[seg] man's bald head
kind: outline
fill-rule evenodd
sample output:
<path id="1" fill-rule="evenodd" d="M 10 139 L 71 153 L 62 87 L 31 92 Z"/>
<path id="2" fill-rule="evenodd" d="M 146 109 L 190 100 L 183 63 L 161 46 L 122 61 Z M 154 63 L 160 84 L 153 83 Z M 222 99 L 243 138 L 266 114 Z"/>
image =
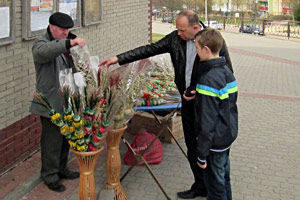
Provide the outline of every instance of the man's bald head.
<path id="1" fill-rule="evenodd" d="M 198 13 L 193 12 L 195 11 L 189 10 L 184 10 L 180 12 L 177 16 L 178 17 L 187 17 L 189 25 L 189 26 L 198 25 L 199 25 L 199 18 L 197 14 Z"/>

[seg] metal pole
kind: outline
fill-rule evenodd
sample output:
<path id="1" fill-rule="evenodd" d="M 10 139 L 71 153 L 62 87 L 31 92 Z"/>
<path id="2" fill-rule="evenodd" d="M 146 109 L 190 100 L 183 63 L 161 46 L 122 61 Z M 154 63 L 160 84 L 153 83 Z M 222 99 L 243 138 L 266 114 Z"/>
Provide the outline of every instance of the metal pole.
<path id="1" fill-rule="evenodd" d="M 207 5 L 208 7 L 207 3 L 208 5 L 207 0 L 205 0 L 205 20 L 207 23 L 208 19 L 208 15 L 207 17 L 208 13 L 208 12 Z"/>
<path id="2" fill-rule="evenodd" d="M 288 40 L 290 37 L 290 22 L 288 22 L 287 32 Z"/>

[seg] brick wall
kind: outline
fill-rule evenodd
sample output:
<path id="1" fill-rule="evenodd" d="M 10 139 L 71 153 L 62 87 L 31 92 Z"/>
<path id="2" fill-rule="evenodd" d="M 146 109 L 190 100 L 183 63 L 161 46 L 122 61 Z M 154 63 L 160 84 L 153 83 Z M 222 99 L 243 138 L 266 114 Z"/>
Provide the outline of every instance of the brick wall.
<path id="1" fill-rule="evenodd" d="M 33 40 L 28 41 L 22 40 L 22 5 L 21 0 L 16 0 L 16 40 L 14 44 L 0 46 L 0 174 L 28 156 L 34 151 L 39 148 L 39 143 L 41 127 L 40 128 L 39 117 L 28 112 L 30 103 L 35 87 L 35 71 L 31 51 Z M 151 23 L 151 12 L 152 0 L 103 0 L 103 22 L 100 24 L 83 27 L 73 31 L 78 36 L 86 39 L 91 54 L 99 56 L 100 60 L 139 46 L 146 44 L 151 41 L 151 34 L 152 30 Z"/>

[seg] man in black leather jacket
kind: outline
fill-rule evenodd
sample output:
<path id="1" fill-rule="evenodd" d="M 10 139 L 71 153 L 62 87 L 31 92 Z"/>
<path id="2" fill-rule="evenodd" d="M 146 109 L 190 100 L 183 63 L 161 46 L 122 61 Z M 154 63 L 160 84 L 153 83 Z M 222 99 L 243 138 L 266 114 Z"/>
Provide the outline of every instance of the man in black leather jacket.
<path id="1" fill-rule="evenodd" d="M 190 199 L 199 196 L 206 196 L 207 192 L 203 180 L 203 169 L 197 166 L 196 144 L 197 140 L 194 128 L 194 102 L 193 97 L 185 96 L 187 87 L 195 88 L 197 79 L 196 74 L 197 65 L 199 64 L 199 58 L 196 54 L 194 42 L 194 35 L 205 27 L 204 25 L 199 19 L 196 13 L 190 10 L 184 10 L 179 13 L 176 20 L 176 30 L 167 35 L 157 42 L 142 46 L 118 55 L 114 57 L 108 58 L 100 62 L 100 65 L 109 66 L 118 63 L 121 65 L 160 54 L 166 53 L 170 53 L 175 73 L 175 82 L 179 91 L 182 96 L 182 121 L 187 151 L 188 158 L 194 177 L 194 182 L 190 190 L 177 193 L 178 197 L 185 199 Z M 225 41 L 220 53 L 220 56 L 225 57 L 227 65 L 232 71 L 232 67 Z M 192 95 L 194 95 L 196 91 L 192 90 Z"/>

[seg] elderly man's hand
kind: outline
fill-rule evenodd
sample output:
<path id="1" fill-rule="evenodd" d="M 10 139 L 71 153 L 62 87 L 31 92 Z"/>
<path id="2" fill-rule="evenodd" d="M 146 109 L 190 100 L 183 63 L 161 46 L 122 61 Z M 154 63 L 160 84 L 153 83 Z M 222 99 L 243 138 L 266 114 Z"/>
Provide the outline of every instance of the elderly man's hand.
<path id="1" fill-rule="evenodd" d="M 71 48 L 72 47 L 78 45 L 81 47 L 83 47 L 86 43 L 86 41 L 84 39 L 80 38 L 76 38 L 70 41 Z"/>
<path id="2" fill-rule="evenodd" d="M 110 65 L 118 63 L 118 59 L 115 55 L 115 57 L 111 57 L 103 60 L 100 62 L 100 66 L 102 66 L 109 67 Z"/>

